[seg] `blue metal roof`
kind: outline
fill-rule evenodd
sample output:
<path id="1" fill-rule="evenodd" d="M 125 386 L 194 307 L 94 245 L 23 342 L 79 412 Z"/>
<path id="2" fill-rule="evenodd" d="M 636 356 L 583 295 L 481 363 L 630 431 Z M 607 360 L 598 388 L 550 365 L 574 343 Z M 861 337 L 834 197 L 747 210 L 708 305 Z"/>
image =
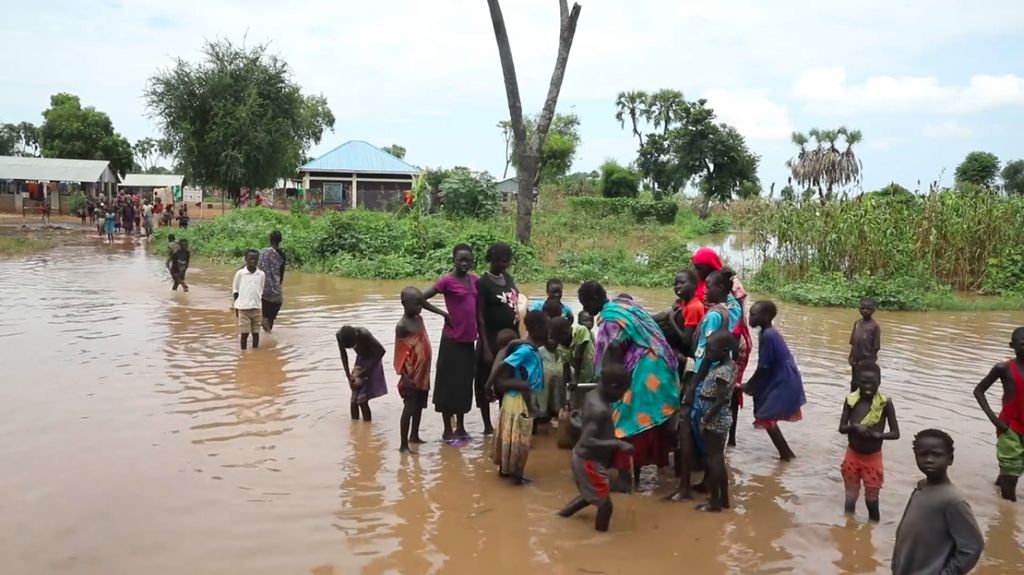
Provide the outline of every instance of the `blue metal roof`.
<path id="1" fill-rule="evenodd" d="M 302 166 L 301 171 L 326 171 L 368 173 L 405 174 L 420 174 L 420 169 L 364 141 L 349 141 L 328 152 L 322 156 Z"/>

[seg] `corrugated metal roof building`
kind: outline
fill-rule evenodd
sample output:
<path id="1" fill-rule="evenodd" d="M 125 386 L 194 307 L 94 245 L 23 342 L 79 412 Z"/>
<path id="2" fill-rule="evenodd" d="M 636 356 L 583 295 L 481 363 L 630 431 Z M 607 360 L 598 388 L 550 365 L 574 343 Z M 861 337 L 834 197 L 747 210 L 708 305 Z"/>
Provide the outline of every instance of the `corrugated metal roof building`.
<path id="1" fill-rule="evenodd" d="M 87 195 L 112 197 L 118 182 L 118 175 L 110 169 L 108 160 L 94 160 L 0 156 L 0 210 L 23 214 L 49 200 L 54 213 L 65 213 L 61 205 L 63 196 L 68 196 L 76 190 L 83 190 Z"/>
<path id="2" fill-rule="evenodd" d="M 369 209 L 387 209 L 401 205 L 403 193 L 411 189 L 415 178 L 421 173 L 420 169 L 391 154 L 363 141 L 349 141 L 301 167 L 299 171 L 308 198 L 325 206 L 343 209 L 362 207 Z"/>
<path id="3" fill-rule="evenodd" d="M 180 175 L 152 174 L 126 174 L 124 179 L 119 186 L 122 188 L 165 188 L 169 187 L 182 186 L 184 176 Z"/>

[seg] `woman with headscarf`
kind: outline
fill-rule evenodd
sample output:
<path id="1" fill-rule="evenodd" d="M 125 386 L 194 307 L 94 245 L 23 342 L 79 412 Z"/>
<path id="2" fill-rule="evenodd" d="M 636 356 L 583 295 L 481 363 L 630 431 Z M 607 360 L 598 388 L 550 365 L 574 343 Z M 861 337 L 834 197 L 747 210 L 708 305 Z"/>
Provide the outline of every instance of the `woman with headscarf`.
<path id="1" fill-rule="evenodd" d="M 735 363 L 735 383 L 736 389 L 731 406 L 733 413 L 733 422 L 729 433 L 728 446 L 736 446 L 736 423 L 739 409 L 743 403 L 743 395 L 739 390 L 752 348 L 752 340 L 746 320 L 745 310 L 747 294 L 738 278 L 732 277 L 733 285 L 731 295 L 726 304 L 730 309 L 730 313 L 734 315 L 738 313 L 738 319 L 733 334 L 737 340 Z M 719 256 L 712 248 L 702 247 L 696 250 L 691 257 L 691 261 L 697 271 L 699 281 L 695 296 L 705 302 L 705 308 L 710 309 L 705 297 L 707 286 L 706 280 L 713 271 L 721 271 L 724 267 Z"/>
<path id="2" fill-rule="evenodd" d="M 616 438 L 627 441 L 635 447 L 632 460 L 621 452 L 615 458 L 614 467 L 619 470 L 619 489 L 627 489 L 630 467 L 634 470 L 633 483 L 639 469 L 647 465 L 655 464 L 660 467 L 668 465 L 669 440 L 664 425 L 679 409 L 679 392 L 678 365 L 676 356 L 652 316 L 633 300 L 624 294 L 610 301 L 603 285 L 589 280 L 579 288 L 578 295 L 582 307 L 591 315 L 600 314 L 603 320 L 599 327 L 595 347 L 594 368 L 598 380 L 605 361 L 615 361 L 624 364 L 631 375 L 631 386 L 621 400 L 613 405 L 613 418 Z"/>

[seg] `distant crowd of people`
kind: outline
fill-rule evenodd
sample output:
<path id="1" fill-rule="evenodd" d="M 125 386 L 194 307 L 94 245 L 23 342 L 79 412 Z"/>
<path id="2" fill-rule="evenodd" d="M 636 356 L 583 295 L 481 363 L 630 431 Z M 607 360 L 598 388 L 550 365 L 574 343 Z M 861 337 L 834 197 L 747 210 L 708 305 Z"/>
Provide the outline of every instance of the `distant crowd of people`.
<path id="1" fill-rule="evenodd" d="M 187 229 L 189 225 L 190 220 L 186 204 L 181 204 L 175 218 L 175 205 L 170 201 L 163 203 L 158 199 L 153 203 L 137 194 L 127 194 L 121 191 L 110 203 L 101 198 L 89 198 L 85 209 L 80 215 L 82 225 L 91 224 L 96 225 L 97 235 L 106 236 L 108 242 L 112 242 L 115 235 L 121 233 L 148 237 L 152 235 L 155 219 L 160 227 L 170 227 L 176 220 L 179 228 Z"/>

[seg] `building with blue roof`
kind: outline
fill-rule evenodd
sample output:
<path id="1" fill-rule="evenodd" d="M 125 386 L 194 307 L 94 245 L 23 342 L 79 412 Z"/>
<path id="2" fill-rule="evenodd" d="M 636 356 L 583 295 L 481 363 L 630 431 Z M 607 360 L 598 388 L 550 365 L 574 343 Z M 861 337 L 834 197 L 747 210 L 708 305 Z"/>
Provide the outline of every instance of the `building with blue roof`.
<path id="1" fill-rule="evenodd" d="M 307 198 L 328 208 L 349 209 L 360 207 L 368 209 L 386 209 L 401 202 L 404 192 L 412 189 L 415 178 L 421 173 L 420 169 L 389 153 L 363 141 L 349 141 L 301 167 L 299 172 Z"/>

